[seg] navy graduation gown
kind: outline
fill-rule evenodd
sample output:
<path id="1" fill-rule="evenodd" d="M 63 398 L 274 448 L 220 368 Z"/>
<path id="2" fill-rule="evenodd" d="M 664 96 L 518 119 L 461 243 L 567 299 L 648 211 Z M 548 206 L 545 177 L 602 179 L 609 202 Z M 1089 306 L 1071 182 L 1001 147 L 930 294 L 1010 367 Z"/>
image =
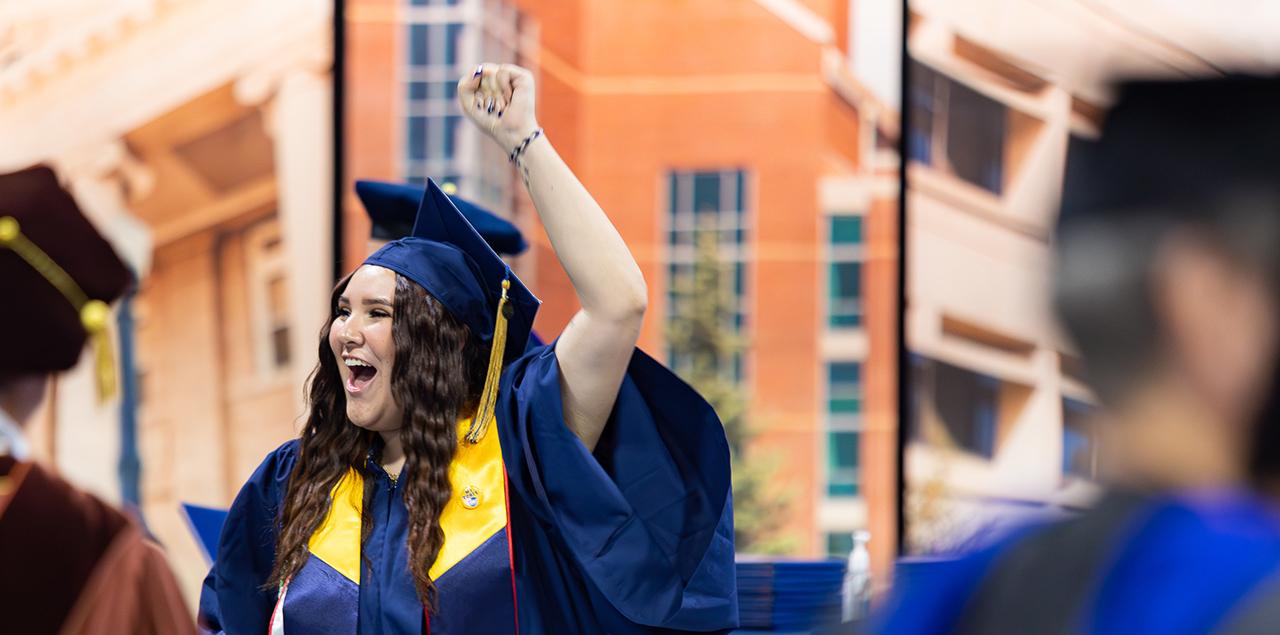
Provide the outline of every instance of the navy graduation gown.
<path id="1" fill-rule="evenodd" d="M 1084 558 L 1090 561 L 1082 575 L 1080 599 L 1069 607 L 1066 622 L 1035 628 L 1039 631 L 1108 634 L 1149 633 L 1186 634 L 1215 632 L 1247 614 L 1254 598 L 1280 578 L 1280 515 L 1272 502 L 1244 492 L 1218 492 L 1166 496 L 1134 502 L 1104 533 L 1086 528 L 1100 513 L 1094 509 L 1082 516 L 1084 531 L 1059 535 L 1059 548 L 1049 549 L 1046 533 L 1063 530 L 1063 524 L 1018 529 L 994 545 L 954 559 L 930 565 L 933 569 L 902 577 L 873 631 L 906 635 L 973 631 L 974 615 L 983 595 L 990 597 L 993 589 L 1002 599 L 1000 606 L 986 605 L 986 609 L 1010 611 L 1010 602 L 1020 604 L 1030 616 L 1062 608 L 1055 597 L 1040 597 L 1046 588 L 1058 596 L 1079 582 L 1050 579 L 1056 561 Z M 1021 552 L 1033 578 L 1003 581 L 1012 555 L 1025 546 L 1034 550 Z M 1010 619 L 994 616 L 1004 630 L 1011 630 Z"/>
<path id="2" fill-rule="evenodd" d="M 509 482 L 508 523 L 498 544 L 488 540 L 437 581 L 440 605 L 430 624 L 431 633 L 515 631 L 510 615 L 516 613 L 521 633 L 649 633 L 728 630 L 737 624 L 728 451 L 722 427 L 708 404 L 663 366 L 636 350 L 607 427 L 593 456 L 564 425 L 554 344 L 531 350 L 504 371 L 496 427 Z M 266 633 L 278 593 L 262 589 L 274 557 L 275 521 L 298 450 L 293 440 L 270 454 L 237 495 L 221 535 L 217 557 L 201 594 L 200 617 L 205 626 L 230 633 Z M 407 526 L 402 498 L 380 469 L 364 475 L 379 480 L 372 502 L 375 527 L 361 554 L 368 559 L 357 590 L 359 632 L 421 632 L 422 613 L 405 563 Z M 515 598 L 492 582 L 494 566 L 513 566 Z M 510 551 L 501 548 L 509 536 Z"/>

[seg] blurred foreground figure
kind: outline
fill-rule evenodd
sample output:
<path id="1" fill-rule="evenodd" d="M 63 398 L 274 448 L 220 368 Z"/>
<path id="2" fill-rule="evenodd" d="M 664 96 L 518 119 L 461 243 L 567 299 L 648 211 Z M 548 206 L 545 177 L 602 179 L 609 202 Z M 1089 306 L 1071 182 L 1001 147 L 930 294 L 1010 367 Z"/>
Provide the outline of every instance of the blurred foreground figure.
<path id="1" fill-rule="evenodd" d="M 108 305 L 125 290 L 132 276 L 106 241 L 93 228 L 49 168 L 39 167 L 0 176 L 0 284 L 5 308 L 0 313 L 0 326 L 6 335 L 0 375 L 0 633 L 194 633 L 194 623 L 160 549 L 123 513 L 66 483 L 37 464 L 25 460 L 20 428 L 41 402 L 51 375 L 76 365 L 87 339 L 92 343 L 102 397 L 110 394 L 115 377 L 106 327 L 112 316 Z"/>
<path id="2" fill-rule="evenodd" d="M 1103 446 L 1106 493 L 1088 512 L 1063 522 L 1016 531 L 996 545 L 942 565 L 935 572 L 902 582 L 878 626 L 884 633 L 1280 633 L 1280 517 L 1275 477 L 1280 471 L 1280 428 L 1276 368 L 1280 307 L 1280 79 L 1233 77 L 1179 82 L 1137 82 L 1124 85 L 1098 139 L 1070 157 L 1056 241 L 1055 301 L 1060 318 L 1079 348 L 1093 387 L 1108 410 Z"/>

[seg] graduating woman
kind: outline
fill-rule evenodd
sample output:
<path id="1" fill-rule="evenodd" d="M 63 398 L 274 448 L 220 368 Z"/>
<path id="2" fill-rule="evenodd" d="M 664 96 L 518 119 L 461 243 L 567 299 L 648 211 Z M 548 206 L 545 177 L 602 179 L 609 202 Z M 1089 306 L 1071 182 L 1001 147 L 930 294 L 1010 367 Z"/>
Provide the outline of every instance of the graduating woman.
<path id="1" fill-rule="evenodd" d="M 270 453 L 233 502 L 201 599 L 200 618 L 206 628 L 231 633 L 641 633 L 727 630 L 737 623 L 728 455 L 723 429 L 708 404 L 666 369 L 635 348 L 648 294 L 641 273 L 617 231 L 536 125 L 532 75 L 516 66 L 485 65 L 459 82 L 458 96 L 466 116 L 504 148 L 520 172 L 558 257 L 571 279 L 582 307 L 556 342 L 524 350 L 538 302 L 433 183 L 428 183 L 411 236 L 386 244 L 336 286 L 309 389 L 309 418 L 301 436 Z"/>

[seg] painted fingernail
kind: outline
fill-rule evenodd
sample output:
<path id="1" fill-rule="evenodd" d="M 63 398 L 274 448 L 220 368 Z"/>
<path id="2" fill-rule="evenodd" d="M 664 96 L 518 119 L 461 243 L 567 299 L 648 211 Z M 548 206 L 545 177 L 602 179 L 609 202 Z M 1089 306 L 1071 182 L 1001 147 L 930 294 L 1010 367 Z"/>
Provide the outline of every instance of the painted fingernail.
<path id="1" fill-rule="evenodd" d="M 495 104 L 494 99 L 490 98 L 487 103 L 487 112 L 491 114 L 494 110 L 494 106 Z"/>
<path id="2" fill-rule="evenodd" d="M 473 77 L 477 77 L 481 75 L 483 73 L 484 65 L 480 64 L 475 71 L 473 75 Z"/>
<path id="3" fill-rule="evenodd" d="M 498 113 L 498 117 L 501 118 L 503 115 L 504 111 L 502 110 L 501 109 Z"/>

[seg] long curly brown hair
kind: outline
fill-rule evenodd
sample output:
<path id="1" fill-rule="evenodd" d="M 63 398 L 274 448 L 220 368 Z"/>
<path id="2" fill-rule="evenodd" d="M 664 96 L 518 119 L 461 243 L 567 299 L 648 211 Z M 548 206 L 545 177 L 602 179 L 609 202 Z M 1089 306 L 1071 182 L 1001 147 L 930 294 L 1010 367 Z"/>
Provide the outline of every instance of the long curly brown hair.
<path id="1" fill-rule="evenodd" d="M 391 376 L 392 396 L 405 413 L 400 438 L 406 459 L 400 482 L 409 517 L 408 562 L 419 597 L 427 607 L 434 606 L 435 588 L 428 574 L 445 540 L 438 519 L 452 492 L 447 472 L 456 448 L 456 427 L 459 419 L 475 408 L 483 387 L 488 348 L 420 286 L 397 274 L 392 327 L 395 356 Z M 290 478 L 280 514 L 274 566 L 267 586 L 276 587 L 298 573 L 308 557 L 307 543 L 329 511 L 332 489 L 349 469 L 364 470 L 370 451 L 381 446 L 375 442 L 376 433 L 360 428 L 347 420 L 344 388 L 328 338 L 330 326 L 338 314 L 338 300 L 352 276 L 347 276 L 336 285 L 331 298 L 331 314 L 320 334 L 319 361 L 309 379 L 309 419 L 300 439 L 299 457 Z M 373 523 L 367 506 L 363 514 L 361 544 L 368 539 Z M 372 500 L 376 479 L 365 479 L 365 501 Z"/>

